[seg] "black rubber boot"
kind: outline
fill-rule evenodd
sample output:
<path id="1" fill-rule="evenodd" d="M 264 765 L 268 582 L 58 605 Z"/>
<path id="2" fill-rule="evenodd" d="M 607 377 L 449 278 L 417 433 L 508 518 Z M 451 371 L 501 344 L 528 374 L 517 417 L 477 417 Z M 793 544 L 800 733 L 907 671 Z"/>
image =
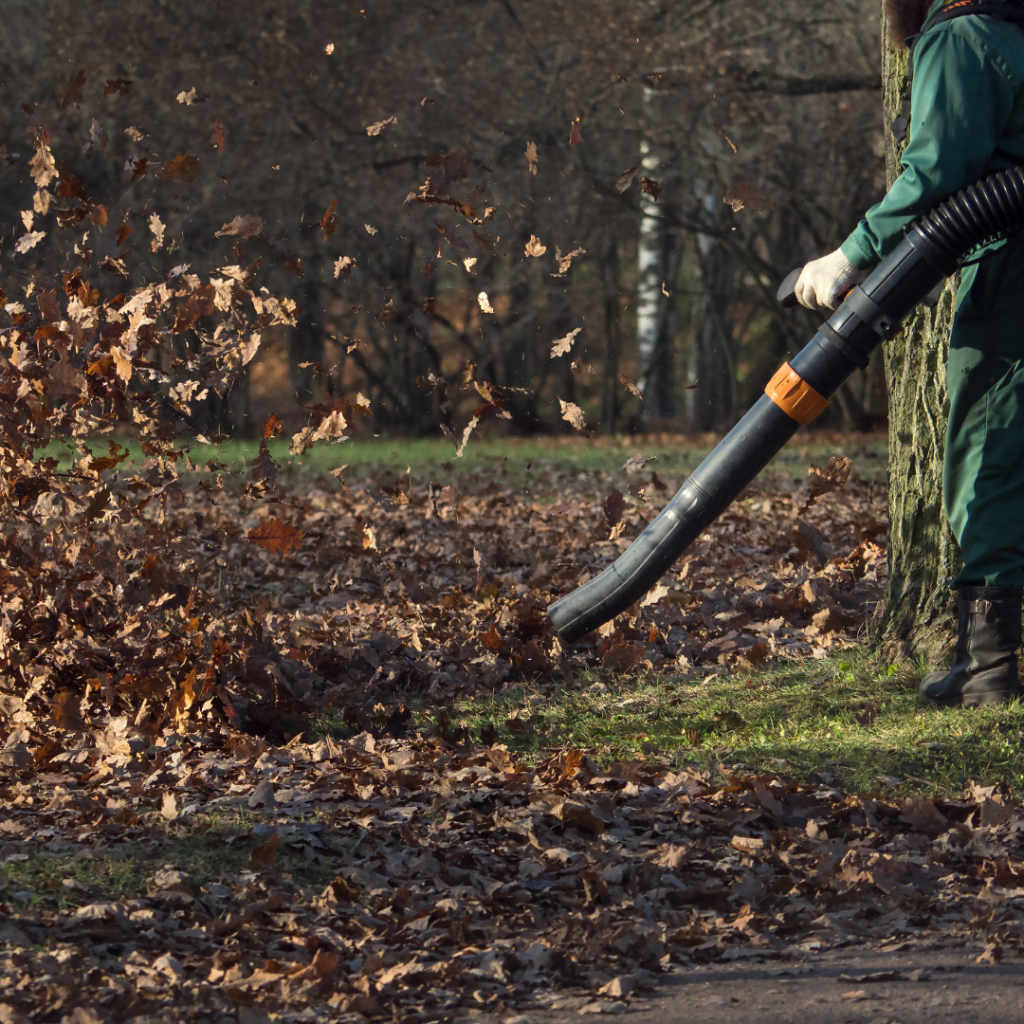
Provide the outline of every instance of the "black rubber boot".
<path id="1" fill-rule="evenodd" d="M 1021 641 L 1022 588 L 988 587 L 964 587 L 957 590 L 958 634 L 954 663 L 948 671 L 928 673 L 920 684 L 919 695 L 937 704 L 973 706 L 997 704 L 1021 695 L 1022 691 L 1018 677 L 1017 654 Z"/>

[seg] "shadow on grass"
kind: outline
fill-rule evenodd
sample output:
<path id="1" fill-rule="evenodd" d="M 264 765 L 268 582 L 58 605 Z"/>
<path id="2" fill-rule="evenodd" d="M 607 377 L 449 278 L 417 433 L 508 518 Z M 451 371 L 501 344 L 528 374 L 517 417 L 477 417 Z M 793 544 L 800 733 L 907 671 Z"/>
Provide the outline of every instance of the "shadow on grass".
<path id="1" fill-rule="evenodd" d="M 252 834 L 245 818 L 217 819 L 202 816 L 167 826 L 166 830 L 154 829 L 144 841 L 118 846 L 98 857 L 94 851 L 73 846 L 52 850 L 42 847 L 37 851 L 6 858 L 0 878 L 0 891 L 5 899 L 18 901 L 24 899 L 58 909 L 74 908 L 101 900 L 133 899 L 146 895 L 156 872 L 168 866 L 186 874 L 185 884 L 197 895 L 202 895 L 209 885 L 238 877 L 248 870 L 251 851 L 266 840 Z M 272 870 L 286 872 L 297 884 L 309 890 L 310 896 L 318 895 L 335 874 L 335 867 L 311 862 L 300 850 L 292 847 L 287 837 L 278 851 Z"/>

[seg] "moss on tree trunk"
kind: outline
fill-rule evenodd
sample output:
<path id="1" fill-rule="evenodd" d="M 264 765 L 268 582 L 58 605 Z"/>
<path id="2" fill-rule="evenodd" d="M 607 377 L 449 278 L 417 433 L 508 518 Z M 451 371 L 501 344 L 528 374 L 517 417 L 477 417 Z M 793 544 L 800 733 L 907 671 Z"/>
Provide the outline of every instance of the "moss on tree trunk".
<path id="1" fill-rule="evenodd" d="M 942 509 L 942 462 L 948 413 L 945 373 L 957 280 L 951 278 L 934 310 L 920 307 L 901 333 L 885 346 L 889 407 L 888 509 L 889 517 L 888 580 L 886 600 L 878 616 L 878 636 L 884 656 L 939 658 L 948 644 L 954 622 L 952 597 L 947 585 L 960 566 L 960 553 Z M 882 39 L 887 186 L 891 186 L 900 171 L 901 145 L 894 141 L 889 127 L 899 108 L 907 67 L 906 53 L 893 50 L 887 43 L 887 27 L 883 12 Z"/>

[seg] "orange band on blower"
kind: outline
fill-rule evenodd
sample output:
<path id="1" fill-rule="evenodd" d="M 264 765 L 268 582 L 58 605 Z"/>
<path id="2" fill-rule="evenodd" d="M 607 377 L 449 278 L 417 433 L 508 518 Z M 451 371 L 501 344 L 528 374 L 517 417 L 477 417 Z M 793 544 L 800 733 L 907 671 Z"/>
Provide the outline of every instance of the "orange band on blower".
<path id="1" fill-rule="evenodd" d="M 784 412 L 801 425 L 809 424 L 828 407 L 829 401 L 805 382 L 786 362 L 776 373 L 765 388 L 765 392 Z"/>

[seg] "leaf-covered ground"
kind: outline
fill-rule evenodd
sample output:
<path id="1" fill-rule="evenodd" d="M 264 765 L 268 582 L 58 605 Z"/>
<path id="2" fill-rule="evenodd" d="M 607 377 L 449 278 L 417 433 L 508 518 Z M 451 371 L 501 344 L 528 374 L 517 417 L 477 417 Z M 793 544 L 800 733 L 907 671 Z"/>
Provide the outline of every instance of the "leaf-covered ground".
<path id="1" fill-rule="evenodd" d="M 605 452 L 605 468 L 580 469 L 569 455 L 508 468 L 507 455 L 462 474 L 446 461 L 435 477 L 409 465 L 407 473 L 349 474 L 339 458 L 328 473 L 279 466 L 265 443 L 240 477 L 215 458 L 201 464 L 167 443 L 158 455 L 136 459 L 113 443 L 105 458 L 81 449 L 66 476 L 86 479 L 96 508 L 78 506 L 79 530 L 60 529 L 59 507 L 76 501 L 74 493 L 54 494 L 52 465 L 37 494 L 22 477 L 34 532 L 7 534 L 3 554 L 5 600 L 0 628 L 0 710 L 14 722 L 5 757 L 11 765 L 60 763 L 73 757 L 74 736 L 125 715 L 145 734 L 194 728 L 257 733 L 284 742 L 308 728 L 313 716 L 332 706 L 364 726 L 375 703 L 418 693 L 437 704 L 539 676 L 572 680 L 579 671 L 654 672 L 688 679 L 775 659 L 818 658 L 852 641 L 882 591 L 884 568 L 884 490 L 859 473 L 800 515 L 812 488 L 781 469 L 731 509 L 682 558 L 643 602 L 586 641 L 567 649 L 552 635 L 545 607 L 616 558 L 682 481 L 682 474 L 660 475 L 637 445 Z M 47 534 L 38 529 L 48 517 L 56 526 Z"/>
<path id="2" fill-rule="evenodd" d="M 1008 789 L 997 785 L 931 800 L 891 788 L 856 796 L 784 760 L 777 774 L 737 764 L 721 737 L 746 725 L 732 708 L 669 743 L 611 735 L 579 748 L 569 718 L 555 719 L 539 741 L 529 713 L 485 721 L 505 693 L 602 695 L 642 683 L 680 697 L 776 666 L 816 660 L 837 684 L 835 652 L 852 649 L 884 581 L 884 491 L 858 464 L 845 486 L 804 511 L 810 486 L 783 469 L 769 474 L 670 571 L 649 600 L 588 641 L 565 649 L 548 630 L 545 605 L 616 556 L 682 478 L 620 467 L 651 445 L 638 442 L 580 468 L 558 447 L 509 467 L 507 454 L 490 459 L 368 474 L 363 465 L 279 469 L 265 446 L 240 481 L 218 465 L 162 456 L 103 468 L 109 492 L 131 493 L 132 480 L 164 474 L 166 486 L 146 519 L 109 507 L 93 516 L 87 536 L 54 534 L 32 545 L 9 534 L 5 550 L 2 867 L 2 1020 L 44 1022 L 354 1020 L 356 1015 L 418 1022 L 525 1009 L 611 1011 L 650 987 L 671 966 L 734 958 L 790 958 L 852 942 L 888 948 L 985 941 L 989 959 L 1017 951 L 1024 922 L 1023 818 Z M 849 452 L 871 466 L 870 447 Z"/>
<path id="3" fill-rule="evenodd" d="M 11 1022 L 355 1020 L 352 1014 L 406 1021 L 464 1019 L 480 1011 L 571 1009 L 606 1013 L 649 988 L 670 967 L 749 958 L 786 960 L 854 943 L 890 950 L 983 943 L 986 961 L 1019 955 L 1024 927 L 1024 817 L 1000 787 L 975 788 L 961 801 L 850 795 L 825 785 L 803 786 L 766 775 L 719 783 L 656 759 L 599 765 L 572 747 L 528 767 L 500 747 L 454 747 L 437 738 L 375 739 L 372 734 L 271 748 L 241 740 L 228 752 L 200 739 L 168 735 L 146 747 L 122 721 L 90 741 L 77 768 L 5 782 L 1 1013 Z"/>

